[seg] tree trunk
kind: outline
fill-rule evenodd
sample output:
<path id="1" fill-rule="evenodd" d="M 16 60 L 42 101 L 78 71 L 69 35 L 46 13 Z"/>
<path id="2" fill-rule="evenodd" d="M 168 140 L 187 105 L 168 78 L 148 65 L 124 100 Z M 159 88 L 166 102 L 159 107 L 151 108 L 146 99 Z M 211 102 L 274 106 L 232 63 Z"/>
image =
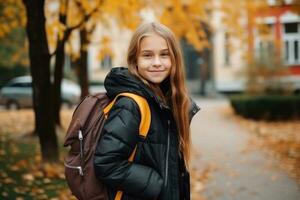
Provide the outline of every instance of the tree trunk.
<path id="1" fill-rule="evenodd" d="M 200 91 L 200 95 L 205 96 L 206 96 L 206 89 L 207 73 L 207 66 L 205 62 L 205 60 L 200 66 L 200 72 L 201 84 Z"/>
<path id="2" fill-rule="evenodd" d="M 61 39 L 58 37 L 57 41 L 55 57 L 54 79 L 53 93 L 54 105 L 54 116 L 55 124 L 59 126 L 61 126 L 60 112 L 61 108 L 62 98 L 61 91 L 61 87 L 63 76 L 63 71 L 65 59 L 65 53 L 64 48 L 65 50 L 65 44 L 71 32 L 69 30 L 64 33 L 66 36 Z M 62 1 L 60 2 L 61 10 L 60 8 L 61 11 L 59 15 L 59 19 L 60 23 L 65 25 L 66 27 L 66 21 L 67 19 L 66 12 L 68 5 L 68 1 Z"/>
<path id="3" fill-rule="evenodd" d="M 55 131 L 55 125 L 52 111 L 53 107 L 51 95 L 51 91 L 50 70 L 50 57 L 45 27 L 44 0 L 37 1 L 33 0 L 22 0 L 26 8 L 27 21 L 26 28 L 29 41 L 29 47 L 30 67 L 32 79 L 33 95 L 33 101 L 35 116 L 37 131 L 39 138 L 41 148 L 42 158 L 45 161 L 58 161 L 58 148 L 57 139 Z"/>
<path id="4" fill-rule="evenodd" d="M 87 32 L 85 28 L 81 28 L 83 29 L 80 29 L 80 45 L 81 43 L 80 52 L 79 65 L 77 66 L 78 68 L 78 78 L 81 89 L 81 99 L 83 99 L 88 93 L 89 95 L 89 86 L 88 81 L 89 83 L 88 70 L 87 61 L 88 57 L 87 46 L 88 45 Z"/>
<path id="5" fill-rule="evenodd" d="M 62 98 L 61 91 L 61 87 L 63 75 L 63 71 L 65 55 L 64 49 L 65 45 L 65 41 L 59 40 L 57 42 L 57 47 L 55 56 L 55 60 L 54 79 L 53 93 L 54 105 L 54 116 L 55 124 L 59 126 L 61 126 L 60 114 Z"/>
<path id="6" fill-rule="evenodd" d="M 201 81 L 200 94 L 204 96 L 208 95 L 207 94 L 207 87 L 206 89 L 207 82 L 209 79 L 209 72 L 210 60 L 209 49 L 206 48 L 202 50 L 201 54 L 200 54 L 203 60 L 202 64 L 200 66 L 200 77 Z"/>

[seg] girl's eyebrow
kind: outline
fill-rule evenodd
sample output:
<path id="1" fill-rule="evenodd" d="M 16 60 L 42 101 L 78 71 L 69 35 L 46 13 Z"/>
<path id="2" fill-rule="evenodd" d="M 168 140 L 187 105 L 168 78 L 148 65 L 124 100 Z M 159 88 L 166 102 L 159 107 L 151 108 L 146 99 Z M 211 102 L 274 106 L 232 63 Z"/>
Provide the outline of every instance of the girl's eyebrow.
<path id="1" fill-rule="evenodd" d="M 143 49 L 142 48 L 141 52 L 153 52 L 153 50 Z M 159 51 L 169 51 L 168 47 L 167 49 L 163 49 Z"/>
<path id="2" fill-rule="evenodd" d="M 152 50 L 146 50 L 148 49 L 144 50 L 141 50 L 141 52 L 152 52 Z"/>

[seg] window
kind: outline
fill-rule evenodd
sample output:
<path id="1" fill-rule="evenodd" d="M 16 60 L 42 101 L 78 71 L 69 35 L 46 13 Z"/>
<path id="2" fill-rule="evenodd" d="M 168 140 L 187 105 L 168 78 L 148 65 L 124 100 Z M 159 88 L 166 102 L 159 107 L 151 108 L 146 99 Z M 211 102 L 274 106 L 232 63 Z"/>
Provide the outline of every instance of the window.
<path id="1" fill-rule="evenodd" d="M 297 63 L 299 60 L 299 44 L 298 46 L 299 42 L 300 41 L 294 41 L 294 58 Z"/>
<path id="2" fill-rule="evenodd" d="M 271 63 L 273 59 L 275 54 L 275 50 L 273 41 L 269 41 L 267 40 L 265 41 L 260 41 L 258 45 L 258 48 L 256 52 L 256 59 L 260 61 L 262 63 L 269 64 Z"/>
<path id="3" fill-rule="evenodd" d="M 289 42 L 287 41 L 285 41 L 285 60 L 288 60 L 289 56 Z"/>
<path id="4" fill-rule="evenodd" d="M 298 33 L 298 23 L 285 23 L 284 25 L 284 29 L 285 33 Z"/>
<path id="5" fill-rule="evenodd" d="M 283 26 L 283 54 L 284 56 L 283 57 L 285 64 L 290 65 L 299 65 L 300 63 L 300 44 L 299 46 L 300 40 L 300 23 L 298 22 L 294 22 L 292 23 L 285 23 Z"/>
<path id="6" fill-rule="evenodd" d="M 274 37 L 275 33 L 275 27 L 273 23 L 264 23 L 266 24 L 261 24 L 261 26 L 256 29 L 254 33 L 255 55 L 255 61 L 268 66 L 272 66 L 272 64 L 271 64 L 274 60 L 275 50 L 275 46 L 274 41 L 275 41 Z"/>
<path id="7" fill-rule="evenodd" d="M 30 88 L 31 87 L 31 83 L 29 82 L 15 82 L 17 83 L 13 83 L 8 86 L 11 87 L 17 87 L 26 88 Z"/>
<path id="8" fill-rule="evenodd" d="M 274 0 L 268 0 L 268 4 L 272 6 L 276 5 L 276 1 Z"/>
<path id="9" fill-rule="evenodd" d="M 288 5 L 293 3 L 293 0 L 282 0 L 284 1 L 280 0 L 282 1 L 274 0 L 267 0 L 267 1 L 270 6 L 281 5 Z"/>
<path id="10" fill-rule="evenodd" d="M 112 60 L 111 56 L 107 56 L 109 55 L 105 56 L 103 60 L 101 62 L 101 68 L 104 69 L 110 69 L 112 66 Z"/>
<path id="11" fill-rule="evenodd" d="M 224 58 L 225 66 L 231 65 L 230 64 L 230 41 L 229 43 L 230 38 L 228 33 L 225 33 L 225 42 L 224 40 L 225 46 L 225 50 L 224 54 L 225 54 Z"/>

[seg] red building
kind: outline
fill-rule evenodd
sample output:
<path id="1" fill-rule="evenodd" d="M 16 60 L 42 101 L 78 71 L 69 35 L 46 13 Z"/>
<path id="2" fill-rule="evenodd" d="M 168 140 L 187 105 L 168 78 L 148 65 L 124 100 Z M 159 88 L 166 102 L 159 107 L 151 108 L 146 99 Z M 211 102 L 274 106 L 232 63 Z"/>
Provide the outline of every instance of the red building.
<path id="1" fill-rule="evenodd" d="M 268 26 L 271 30 L 271 35 L 272 39 L 268 40 L 262 40 L 251 26 L 249 26 L 250 36 L 249 44 L 251 49 L 258 55 L 262 55 L 267 54 L 266 57 L 271 55 L 265 52 L 272 52 L 273 50 L 275 56 L 281 58 L 282 63 L 287 67 L 290 74 L 294 78 L 298 76 L 300 80 L 300 1 L 296 0 L 286 0 L 279 3 L 275 3 L 279 1 L 269 0 L 269 8 L 262 10 L 258 11 L 253 17 L 258 21 Z"/>

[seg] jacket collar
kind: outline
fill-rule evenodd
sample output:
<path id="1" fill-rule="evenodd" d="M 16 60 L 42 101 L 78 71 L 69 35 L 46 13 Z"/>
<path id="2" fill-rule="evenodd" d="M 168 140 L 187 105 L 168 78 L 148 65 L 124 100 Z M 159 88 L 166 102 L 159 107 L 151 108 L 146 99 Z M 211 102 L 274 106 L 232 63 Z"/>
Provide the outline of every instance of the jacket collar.
<path id="1" fill-rule="evenodd" d="M 128 68 L 124 67 L 115 67 L 111 69 L 110 73 L 106 76 L 104 84 L 107 94 L 110 98 L 114 98 L 116 96 L 120 93 L 124 92 L 128 92 L 136 94 L 142 96 L 148 100 L 156 102 L 160 107 L 161 109 L 165 108 L 166 109 L 170 109 L 170 107 L 164 104 L 164 102 L 158 97 L 153 93 L 153 91 L 140 80 L 129 73 Z M 190 118 L 192 118 L 200 109 L 192 99 L 190 99 L 191 103 L 189 114 Z M 166 92 L 166 89 L 170 86 L 168 85 L 169 81 L 167 80 L 161 83 L 163 92 Z"/>

